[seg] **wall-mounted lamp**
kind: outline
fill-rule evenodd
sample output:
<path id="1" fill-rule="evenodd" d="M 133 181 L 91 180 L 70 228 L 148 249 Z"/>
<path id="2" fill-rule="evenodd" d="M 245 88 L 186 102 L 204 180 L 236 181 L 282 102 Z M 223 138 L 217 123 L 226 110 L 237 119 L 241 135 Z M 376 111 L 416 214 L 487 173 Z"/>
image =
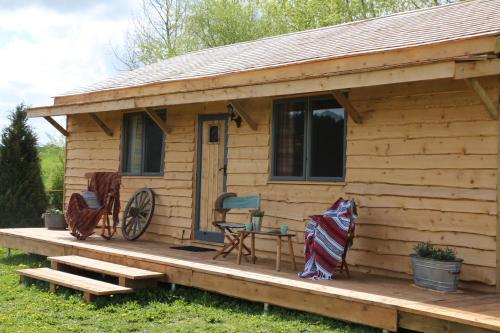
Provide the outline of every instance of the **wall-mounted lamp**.
<path id="1" fill-rule="evenodd" d="M 240 115 L 236 112 L 235 111 L 231 103 L 227 104 L 227 112 L 230 119 L 231 120 L 235 122 L 237 128 L 240 128 L 241 126 L 242 119 Z"/>

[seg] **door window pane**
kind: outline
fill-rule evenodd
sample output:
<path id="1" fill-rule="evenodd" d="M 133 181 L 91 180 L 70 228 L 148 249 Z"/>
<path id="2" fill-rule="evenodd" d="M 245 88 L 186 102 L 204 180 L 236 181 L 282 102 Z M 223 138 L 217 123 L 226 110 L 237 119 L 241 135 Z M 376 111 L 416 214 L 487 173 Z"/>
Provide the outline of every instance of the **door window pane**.
<path id="1" fill-rule="evenodd" d="M 310 177 L 342 177 L 344 172 L 344 140 L 345 112 L 335 100 L 331 99 L 315 100 L 311 101 L 310 152 Z"/>
<path id="2" fill-rule="evenodd" d="M 274 167 L 276 176 L 286 176 L 290 177 L 303 176 L 304 172 L 303 162 L 304 158 L 304 133 L 305 111 L 305 102 L 277 103 L 275 115 L 276 119 L 275 126 Z"/>

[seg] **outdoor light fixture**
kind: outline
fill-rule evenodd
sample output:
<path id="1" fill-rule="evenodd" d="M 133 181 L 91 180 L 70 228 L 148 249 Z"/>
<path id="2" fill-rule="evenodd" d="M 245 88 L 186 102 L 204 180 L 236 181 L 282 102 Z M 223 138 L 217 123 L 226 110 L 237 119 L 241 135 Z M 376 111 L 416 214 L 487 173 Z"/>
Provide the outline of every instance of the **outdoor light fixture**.
<path id="1" fill-rule="evenodd" d="M 227 104 L 227 112 L 230 119 L 231 120 L 235 122 L 237 128 L 240 128 L 242 120 L 241 116 L 236 112 L 235 111 L 232 105 L 231 103 Z"/>

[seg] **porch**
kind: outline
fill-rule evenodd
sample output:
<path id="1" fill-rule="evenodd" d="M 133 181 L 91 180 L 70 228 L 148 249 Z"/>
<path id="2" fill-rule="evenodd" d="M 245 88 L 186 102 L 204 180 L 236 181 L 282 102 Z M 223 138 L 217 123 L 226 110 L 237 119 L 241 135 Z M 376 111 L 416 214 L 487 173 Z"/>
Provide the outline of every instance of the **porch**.
<path id="1" fill-rule="evenodd" d="M 244 262 L 239 266 L 235 264 L 235 257 L 212 261 L 213 252 L 190 252 L 172 249 L 170 244 L 151 241 L 130 242 L 117 238 L 107 241 L 97 236 L 91 237 L 85 241 L 77 241 L 65 231 L 38 229 L 0 229 L 0 246 L 17 249 L 46 256 L 66 255 L 73 254 L 166 273 L 166 282 L 198 288 L 239 298 L 315 313 L 334 318 L 394 331 L 398 328 L 406 328 L 424 332 L 483 332 L 500 331 L 500 295 L 466 291 L 448 294 L 422 290 L 411 285 L 410 281 L 357 273 L 353 272 L 350 279 L 340 275 L 331 281 L 311 281 L 298 278 L 288 263 L 284 263 L 280 272 L 274 271 L 274 261 L 259 260 L 257 266 Z"/>

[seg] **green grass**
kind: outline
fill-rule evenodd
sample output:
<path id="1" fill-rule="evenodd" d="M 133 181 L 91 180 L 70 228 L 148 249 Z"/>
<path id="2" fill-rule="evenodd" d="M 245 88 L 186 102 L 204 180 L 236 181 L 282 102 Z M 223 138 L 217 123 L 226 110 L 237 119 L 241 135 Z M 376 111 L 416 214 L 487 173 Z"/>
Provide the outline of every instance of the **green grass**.
<path id="1" fill-rule="evenodd" d="M 348 333 L 379 332 L 380 330 L 344 323 L 319 316 L 280 308 L 272 307 L 267 315 L 262 315 L 262 304 L 243 301 L 190 288 L 178 287 L 175 292 L 170 292 L 166 285 L 154 290 L 139 292 L 133 295 L 97 299 L 96 303 L 84 304 L 81 294 L 67 290 L 60 290 L 55 294 L 49 293 L 47 284 L 39 282 L 28 285 L 20 284 L 15 269 L 48 266 L 45 258 L 16 251 L 7 259 L 5 249 L 0 249 L 0 332 L 158 332 L 344 332 Z"/>

